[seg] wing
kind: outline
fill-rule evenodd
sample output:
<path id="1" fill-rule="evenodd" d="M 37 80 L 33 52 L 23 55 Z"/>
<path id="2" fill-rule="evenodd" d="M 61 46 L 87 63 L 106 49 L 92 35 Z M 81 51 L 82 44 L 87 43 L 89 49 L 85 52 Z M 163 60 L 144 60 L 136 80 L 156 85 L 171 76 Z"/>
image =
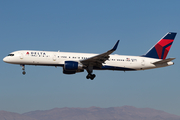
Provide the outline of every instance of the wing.
<path id="1" fill-rule="evenodd" d="M 119 40 L 118 40 L 112 49 L 106 52 L 92 57 L 85 60 L 81 60 L 80 62 L 84 65 L 88 67 L 89 66 L 95 66 L 101 68 L 102 67 L 102 63 L 103 63 L 107 60 L 109 59 L 109 55 L 114 52 L 117 48 L 119 43 Z"/>

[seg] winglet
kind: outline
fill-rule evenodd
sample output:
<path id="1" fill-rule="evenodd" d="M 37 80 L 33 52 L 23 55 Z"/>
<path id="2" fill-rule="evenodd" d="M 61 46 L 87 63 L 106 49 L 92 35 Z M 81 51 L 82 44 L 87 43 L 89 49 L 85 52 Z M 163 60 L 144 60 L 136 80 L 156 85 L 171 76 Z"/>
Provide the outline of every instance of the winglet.
<path id="1" fill-rule="evenodd" d="M 114 51 L 117 49 L 118 45 L 120 40 L 119 39 L 111 50 Z"/>

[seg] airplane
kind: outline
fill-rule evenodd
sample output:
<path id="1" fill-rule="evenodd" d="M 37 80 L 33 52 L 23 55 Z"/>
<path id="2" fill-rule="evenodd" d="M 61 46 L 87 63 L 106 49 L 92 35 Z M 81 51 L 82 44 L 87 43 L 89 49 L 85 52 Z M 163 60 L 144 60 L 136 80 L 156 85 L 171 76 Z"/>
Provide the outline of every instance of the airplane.
<path id="1" fill-rule="evenodd" d="M 175 59 L 176 58 L 169 58 L 165 59 L 171 47 L 177 33 L 171 32 L 169 32 L 163 37 L 149 50 L 144 55 L 138 56 L 116 55 L 118 54 L 112 55 L 111 55 L 117 48 L 120 40 L 117 41 L 113 48 L 101 54 L 80 53 L 66 52 L 59 52 L 61 51 L 56 52 L 48 51 L 26 50 L 22 50 L 16 51 L 11 53 L 3 59 L 4 62 L 14 64 L 18 64 L 23 67 L 22 68 L 23 72 L 21 73 L 24 75 L 26 74 L 25 69 L 25 65 L 54 66 L 56 67 L 59 66 L 63 68 L 63 73 L 66 74 L 73 74 L 81 72 L 85 72 L 83 71 L 86 70 L 88 74 L 85 78 L 93 80 L 96 76 L 97 75 L 93 74 L 93 70 L 108 70 L 127 71 L 131 71 L 144 70 L 163 67 L 169 66 L 175 64 L 171 61 Z"/>

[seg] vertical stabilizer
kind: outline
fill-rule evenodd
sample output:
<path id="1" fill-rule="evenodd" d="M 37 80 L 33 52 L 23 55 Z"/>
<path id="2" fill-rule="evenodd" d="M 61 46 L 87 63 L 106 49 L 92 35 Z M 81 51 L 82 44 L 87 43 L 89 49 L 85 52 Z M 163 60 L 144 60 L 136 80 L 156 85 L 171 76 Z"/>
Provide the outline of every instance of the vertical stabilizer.
<path id="1" fill-rule="evenodd" d="M 170 32 L 168 33 L 153 46 L 144 56 L 143 54 L 143 57 L 147 57 L 161 59 L 166 59 L 166 57 L 171 47 L 175 37 L 177 33 Z"/>

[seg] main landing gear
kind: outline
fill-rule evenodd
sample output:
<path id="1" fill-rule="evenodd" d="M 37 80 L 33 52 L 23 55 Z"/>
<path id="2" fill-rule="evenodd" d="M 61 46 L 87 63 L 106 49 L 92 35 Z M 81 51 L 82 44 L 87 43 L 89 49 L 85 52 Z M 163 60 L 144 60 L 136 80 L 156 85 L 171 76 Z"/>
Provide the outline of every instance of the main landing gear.
<path id="1" fill-rule="evenodd" d="M 25 69 L 25 65 L 21 65 L 22 67 L 23 72 L 22 73 L 24 76 L 26 74 Z"/>
<path id="2" fill-rule="evenodd" d="M 97 76 L 94 74 L 92 74 L 93 70 L 93 66 L 88 66 L 86 70 L 87 70 L 88 74 L 86 77 L 88 79 L 94 80 L 93 79 Z"/>
<path id="3" fill-rule="evenodd" d="M 89 74 L 85 77 L 88 79 L 94 80 L 93 79 L 97 76 L 95 74 Z"/>

